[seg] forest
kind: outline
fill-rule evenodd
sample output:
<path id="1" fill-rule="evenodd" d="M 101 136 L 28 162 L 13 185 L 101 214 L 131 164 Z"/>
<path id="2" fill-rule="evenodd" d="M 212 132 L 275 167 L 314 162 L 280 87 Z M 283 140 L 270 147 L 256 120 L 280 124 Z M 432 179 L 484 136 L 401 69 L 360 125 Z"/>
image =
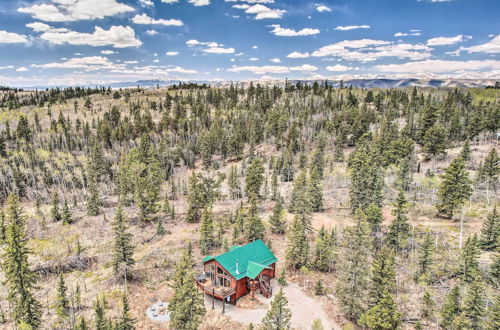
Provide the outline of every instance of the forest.
<path id="1" fill-rule="evenodd" d="M 235 83 L 214 86 L 182 83 L 168 87 L 113 89 L 107 87 L 30 90 L 0 88 L 0 329 L 31 329 L 285 329 L 294 328 L 292 306 L 283 291 L 292 284 L 304 292 L 326 315 L 333 329 L 500 329 L 500 156 L 500 89 L 430 88 L 358 89 L 346 85 L 334 89 L 328 81 L 285 83 L 281 84 Z M 265 316 L 249 323 L 206 304 L 194 281 L 204 256 L 216 254 L 261 238 L 278 258 L 276 288 Z M 156 301 L 168 302 L 169 323 L 154 322 L 144 312 Z M 310 329 L 328 329 L 320 320 L 310 320 Z"/>

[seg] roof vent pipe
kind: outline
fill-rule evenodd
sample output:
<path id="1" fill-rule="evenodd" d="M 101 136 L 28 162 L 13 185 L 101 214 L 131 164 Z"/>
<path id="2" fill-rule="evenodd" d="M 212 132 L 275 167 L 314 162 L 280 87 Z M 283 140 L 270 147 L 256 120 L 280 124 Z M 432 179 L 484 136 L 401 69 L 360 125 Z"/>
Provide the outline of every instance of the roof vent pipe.
<path id="1" fill-rule="evenodd" d="M 238 274 L 239 274 L 239 262 L 237 258 L 236 263 L 236 268 L 235 273 Z"/>

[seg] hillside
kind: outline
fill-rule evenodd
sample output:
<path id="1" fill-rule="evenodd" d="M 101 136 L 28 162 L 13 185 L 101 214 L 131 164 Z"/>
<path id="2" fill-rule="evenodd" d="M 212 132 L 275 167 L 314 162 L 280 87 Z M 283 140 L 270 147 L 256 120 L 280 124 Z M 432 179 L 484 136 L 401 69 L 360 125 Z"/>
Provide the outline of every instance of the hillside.
<path id="1" fill-rule="evenodd" d="M 387 310 L 394 317 L 386 328 L 416 329 L 421 328 L 490 328 L 499 309 L 500 218 L 494 207 L 500 207 L 498 141 L 500 118 L 500 89 L 414 87 L 413 82 L 380 86 L 369 83 L 346 88 L 320 83 L 293 82 L 284 85 L 234 84 L 223 86 L 184 84 L 148 89 L 74 88 L 39 91 L 0 91 L 0 202 L 3 210 L 0 220 L 0 252 L 2 259 L 0 294 L 0 328 L 12 329 L 20 294 L 11 288 L 15 277 L 8 273 L 15 228 L 26 235 L 28 272 L 36 278 L 31 291 L 39 306 L 40 329 L 78 329 L 84 319 L 90 328 L 97 328 L 96 303 L 103 305 L 105 323 L 122 321 L 122 298 L 126 294 L 136 329 L 167 329 L 170 323 L 151 320 L 145 312 L 156 302 L 170 302 L 180 290 L 179 269 L 188 277 L 200 271 L 202 258 L 262 238 L 278 258 L 276 274 L 290 282 L 289 290 L 301 292 L 321 310 L 334 328 L 378 328 Z M 247 329 L 249 324 L 234 314 L 221 314 L 220 308 L 212 310 L 208 301 L 199 329 Z M 458 290 L 461 297 L 457 308 L 448 314 L 450 295 Z M 61 308 L 61 277 L 66 285 L 67 308 Z M 185 251 L 191 246 L 195 266 L 185 263 Z M 17 199 L 23 216 L 17 215 Z M 238 307 L 253 303 L 243 300 Z M 314 319 L 300 321 L 311 325 Z"/>

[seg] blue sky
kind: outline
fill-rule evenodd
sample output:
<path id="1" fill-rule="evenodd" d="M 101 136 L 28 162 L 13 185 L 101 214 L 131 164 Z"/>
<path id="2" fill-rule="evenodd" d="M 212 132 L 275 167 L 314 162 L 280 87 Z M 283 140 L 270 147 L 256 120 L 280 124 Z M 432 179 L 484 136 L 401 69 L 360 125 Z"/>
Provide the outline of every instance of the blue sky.
<path id="1" fill-rule="evenodd" d="M 0 84 L 18 86 L 96 83 L 106 83 L 144 79 L 247 80 L 294 78 L 309 79 L 334 79 L 357 76 L 362 77 L 391 76 L 487 78 L 500 80 L 500 0 L 332 0 L 319 2 L 302 0 L 40 0 L 32 1 L 2 0 L 0 4 Z"/>

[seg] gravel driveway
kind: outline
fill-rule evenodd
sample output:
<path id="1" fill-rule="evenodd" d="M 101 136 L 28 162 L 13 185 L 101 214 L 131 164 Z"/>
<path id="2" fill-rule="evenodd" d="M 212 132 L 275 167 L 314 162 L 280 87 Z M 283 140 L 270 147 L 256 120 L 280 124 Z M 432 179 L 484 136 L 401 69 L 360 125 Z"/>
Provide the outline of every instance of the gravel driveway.
<path id="1" fill-rule="evenodd" d="M 299 286 L 290 282 L 287 286 L 283 287 L 284 293 L 288 300 L 288 305 L 292 312 L 292 317 L 291 321 L 293 329 L 311 329 L 311 326 L 315 319 L 320 319 L 325 330 L 336 329 L 341 329 L 341 327 L 329 320 L 320 302 L 309 296 L 301 290 Z M 226 304 L 225 308 L 226 314 L 235 321 L 247 324 L 252 323 L 255 325 L 259 324 L 267 312 L 267 309 L 245 309 L 237 307 L 233 305 Z M 273 297 L 267 299 L 261 295 L 257 294 L 259 300 L 269 306 L 275 294 L 280 288 L 276 280 L 272 280 L 273 293 Z M 205 294 L 206 309 L 212 309 L 212 299 Z M 216 300 L 215 307 L 216 310 L 222 311 L 222 303 Z"/>

